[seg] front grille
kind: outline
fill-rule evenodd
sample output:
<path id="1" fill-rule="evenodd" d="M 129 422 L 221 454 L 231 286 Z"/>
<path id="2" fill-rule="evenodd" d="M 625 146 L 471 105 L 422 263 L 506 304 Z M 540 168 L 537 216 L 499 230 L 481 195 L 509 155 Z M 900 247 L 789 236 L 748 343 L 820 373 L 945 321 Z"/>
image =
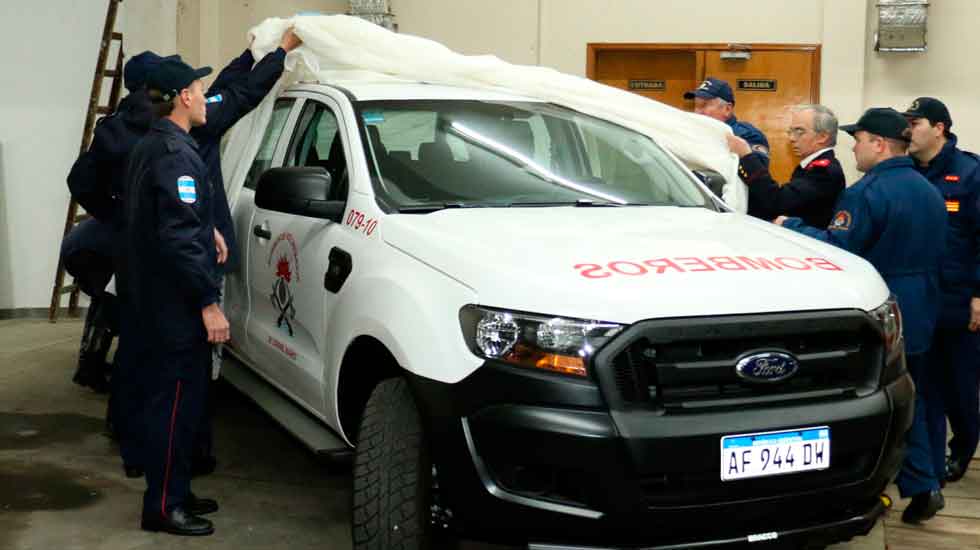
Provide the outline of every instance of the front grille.
<path id="1" fill-rule="evenodd" d="M 770 497 L 791 492 L 795 493 L 840 486 L 864 479 L 872 474 L 878 458 L 876 449 L 842 451 L 832 447 L 831 456 L 831 468 L 826 470 L 805 472 L 780 476 L 754 478 L 730 481 L 721 481 L 718 467 L 702 471 L 688 471 L 645 476 L 638 482 L 645 505 L 652 508 L 711 504 Z"/>
<path id="2" fill-rule="evenodd" d="M 652 407 L 675 413 L 769 405 L 778 403 L 843 399 L 865 394 L 876 389 L 881 360 L 881 337 L 868 317 L 859 311 L 678 319 L 642 322 L 633 326 L 610 345 L 613 349 L 598 358 L 596 368 L 607 395 L 612 394 L 611 403 L 631 407 Z M 739 377 L 734 370 L 739 359 L 755 351 L 787 351 L 799 361 L 799 371 L 787 380 L 775 383 L 750 382 Z"/>

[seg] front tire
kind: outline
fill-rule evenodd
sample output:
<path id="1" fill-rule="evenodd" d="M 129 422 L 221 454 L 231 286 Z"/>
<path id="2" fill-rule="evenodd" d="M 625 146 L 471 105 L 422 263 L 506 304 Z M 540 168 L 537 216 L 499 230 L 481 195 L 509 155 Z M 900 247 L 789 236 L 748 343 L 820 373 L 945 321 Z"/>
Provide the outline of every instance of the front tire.
<path id="1" fill-rule="evenodd" d="M 354 468 L 352 530 L 354 550 L 428 550 L 431 546 L 430 512 L 429 507 L 432 483 L 432 465 L 417 405 L 406 381 L 402 378 L 383 380 L 373 391 L 364 410 L 359 429 Z"/>

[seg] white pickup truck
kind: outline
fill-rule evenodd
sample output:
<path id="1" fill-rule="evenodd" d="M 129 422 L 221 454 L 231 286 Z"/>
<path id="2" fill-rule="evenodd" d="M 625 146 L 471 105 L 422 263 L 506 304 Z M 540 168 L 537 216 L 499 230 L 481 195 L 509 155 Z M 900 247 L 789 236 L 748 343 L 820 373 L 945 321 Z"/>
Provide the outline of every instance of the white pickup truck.
<path id="1" fill-rule="evenodd" d="M 884 283 L 868 263 L 844 251 L 728 210 L 688 169 L 651 139 L 619 125 L 554 104 L 506 93 L 409 82 L 295 84 L 280 95 L 234 210 L 243 267 L 227 281 L 226 305 L 239 362 L 226 367 L 224 375 L 318 453 L 354 456 L 353 540 L 356 550 L 444 548 L 459 537 L 535 548 L 698 548 L 752 543 L 814 549 L 867 532 L 884 509 L 879 495 L 901 466 L 903 436 L 910 422 L 914 390 L 905 370 L 900 314 Z"/>

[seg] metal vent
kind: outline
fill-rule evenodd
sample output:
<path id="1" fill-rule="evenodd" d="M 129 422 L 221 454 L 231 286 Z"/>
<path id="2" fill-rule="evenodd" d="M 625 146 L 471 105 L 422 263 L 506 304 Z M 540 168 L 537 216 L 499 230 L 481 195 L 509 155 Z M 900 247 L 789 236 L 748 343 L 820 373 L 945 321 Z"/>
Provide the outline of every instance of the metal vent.
<path id="1" fill-rule="evenodd" d="M 356 16 L 381 26 L 396 33 L 398 26 L 394 15 L 391 11 L 390 0 L 350 0 L 350 15 Z"/>
<path id="2" fill-rule="evenodd" d="M 926 0 L 879 0 L 877 5 L 878 11 L 878 30 L 875 35 L 875 50 L 885 52 L 926 52 L 927 10 L 930 3 Z"/>

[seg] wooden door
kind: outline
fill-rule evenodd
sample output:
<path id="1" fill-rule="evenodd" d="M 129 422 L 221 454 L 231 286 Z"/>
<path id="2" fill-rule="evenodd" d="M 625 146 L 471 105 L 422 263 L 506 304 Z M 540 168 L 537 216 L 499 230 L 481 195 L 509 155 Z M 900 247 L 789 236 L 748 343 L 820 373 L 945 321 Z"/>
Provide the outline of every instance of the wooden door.
<path id="1" fill-rule="evenodd" d="M 791 151 L 786 134 L 789 120 L 789 110 L 793 105 L 819 102 L 820 47 L 816 45 L 777 45 L 755 44 L 743 45 L 715 44 L 588 44 L 587 76 L 602 83 L 639 94 L 688 111 L 693 111 L 693 100 L 683 100 L 683 93 L 694 88 L 708 76 L 727 80 L 735 93 L 735 113 L 737 117 L 758 127 L 767 137 L 771 150 L 771 171 L 777 181 L 786 182 L 798 160 Z"/>
<path id="2" fill-rule="evenodd" d="M 693 110 L 693 101 L 683 100 L 683 94 L 699 85 L 698 59 L 704 55 L 699 52 L 679 50 L 675 51 L 663 50 L 652 56 L 649 51 L 637 50 L 619 50 L 612 49 L 599 52 L 599 57 L 594 74 L 590 78 L 611 86 L 623 89 L 689 111 Z"/>

